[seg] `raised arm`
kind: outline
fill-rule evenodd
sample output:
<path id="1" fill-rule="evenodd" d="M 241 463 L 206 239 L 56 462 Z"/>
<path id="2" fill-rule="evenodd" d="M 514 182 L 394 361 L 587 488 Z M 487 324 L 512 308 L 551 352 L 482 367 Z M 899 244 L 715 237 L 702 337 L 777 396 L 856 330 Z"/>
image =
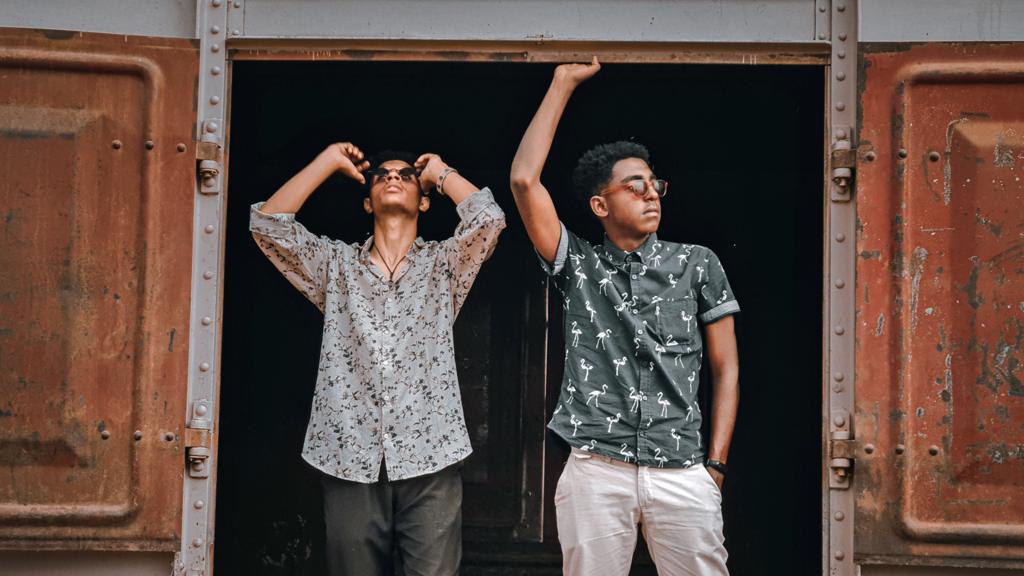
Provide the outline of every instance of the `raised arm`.
<path id="1" fill-rule="evenodd" d="M 523 221 L 528 235 L 538 253 L 550 263 L 555 259 L 560 233 L 560 225 L 555 208 L 549 193 L 540 181 L 541 172 L 548 156 L 559 121 L 571 95 L 578 85 L 595 74 L 601 68 L 595 56 L 590 64 L 564 64 L 557 67 L 551 84 L 539 108 L 524 134 L 512 164 L 510 180 L 514 199 Z"/>
<path id="2" fill-rule="evenodd" d="M 337 171 L 364 184 L 365 179 L 361 172 L 367 169 L 369 165 L 360 149 L 351 143 L 344 142 L 331 144 L 308 165 L 279 188 L 260 209 L 265 214 L 296 213 L 316 188 L 333 173 Z"/>

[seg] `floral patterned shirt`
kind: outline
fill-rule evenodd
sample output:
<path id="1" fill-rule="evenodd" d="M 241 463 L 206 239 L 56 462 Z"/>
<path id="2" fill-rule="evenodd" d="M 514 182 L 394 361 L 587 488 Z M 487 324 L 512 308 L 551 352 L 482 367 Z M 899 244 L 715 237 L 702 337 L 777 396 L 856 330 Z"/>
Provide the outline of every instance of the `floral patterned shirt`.
<path id="1" fill-rule="evenodd" d="M 325 473 L 346 480 L 364 483 L 378 482 L 382 460 L 389 480 L 400 480 L 434 472 L 466 458 L 472 451 L 463 413 L 453 347 L 453 323 L 484 261 L 490 257 L 505 223 L 504 214 L 486 187 L 456 205 L 461 221 L 452 237 L 440 242 L 416 239 L 393 283 L 369 260 L 373 237 L 361 244 L 349 244 L 312 234 L 289 214 L 263 214 L 260 202 L 251 207 L 250 228 L 259 247 L 286 279 L 325 314 L 317 382 L 302 455 L 308 463 Z"/>
<path id="2" fill-rule="evenodd" d="M 660 240 L 654 233 L 633 253 L 624 252 L 607 239 L 598 247 L 567 231 L 563 224 L 554 263 L 540 262 L 562 295 L 565 309 L 564 335 L 566 344 L 563 386 L 549 427 L 572 446 L 638 465 L 682 468 L 703 462 L 705 451 L 701 432 L 701 412 L 697 400 L 703 346 L 699 327 L 740 311 L 718 257 L 709 248 Z"/>

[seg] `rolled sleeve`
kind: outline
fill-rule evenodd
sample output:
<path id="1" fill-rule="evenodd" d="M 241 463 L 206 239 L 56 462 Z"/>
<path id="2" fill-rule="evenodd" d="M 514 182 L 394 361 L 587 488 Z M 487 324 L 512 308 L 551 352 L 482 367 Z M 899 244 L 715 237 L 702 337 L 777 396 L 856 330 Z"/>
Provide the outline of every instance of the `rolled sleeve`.
<path id="1" fill-rule="evenodd" d="M 568 252 L 569 235 L 564 223 L 560 222 L 560 235 L 555 256 L 554 261 L 550 263 L 545 260 L 540 254 L 535 251 L 542 268 L 547 275 L 552 276 L 558 275 L 564 268 Z"/>
<path id="2" fill-rule="evenodd" d="M 316 236 L 295 220 L 295 215 L 290 213 L 268 214 L 261 211 L 264 202 L 251 205 L 250 218 L 250 229 L 258 246 L 271 262 L 294 287 L 322 311 L 324 307 L 324 290 L 327 264 L 330 257 L 332 243 L 329 239 Z"/>
<path id="3" fill-rule="evenodd" d="M 706 277 L 700 287 L 698 302 L 698 320 L 704 324 L 710 324 L 726 316 L 740 312 L 740 307 L 730 286 L 723 266 L 715 253 L 707 249 L 706 260 L 707 266 Z"/>
<path id="4" fill-rule="evenodd" d="M 469 196 L 456 206 L 456 210 L 461 220 L 453 236 L 445 242 L 448 250 L 448 264 L 452 271 L 451 284 L 453 319 L 458 313 L 482 265 L 492 255 L 501 232 L 506 226 L 505 214 L 494 199 L 491 190 L 485 187 Z"/>

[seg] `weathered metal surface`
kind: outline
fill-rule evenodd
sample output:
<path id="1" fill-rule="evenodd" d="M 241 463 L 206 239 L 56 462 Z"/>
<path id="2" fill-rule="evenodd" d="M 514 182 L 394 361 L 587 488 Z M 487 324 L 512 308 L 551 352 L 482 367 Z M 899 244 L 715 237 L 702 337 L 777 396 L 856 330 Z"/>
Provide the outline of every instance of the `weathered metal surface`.
<path id="1" fill-rule="evenodd" d="M 0 27 L 8 27 L 140 35 L 166 37 L 192 38 L 195 34 L 196 14 L 196 0 L 133 0 L 130 4 L 120 0 L 91 0 L 87 3 L 76 0 L 49 0 L 42 2 L 31 0 L 3 0 L 3 10 L 0 14 Z"/>
<path id="2" fill-rule="evenodd" d="M 1024 3 L 1013 0 L 861 0 L 861 26 L 863 30 L 861 42 L 958 42 L 973 41 L 1000 42 L 1024 40 Z"/>
<path id="3" fill-rule="evenodd" d="M 871 49 L 862 57 L 865 76 L 857 190 L 859 218 L 857 281 L 857 385 L 856 542 L 858 558 L 867 562 L 927 563 L 1024 567 L 1024 366 L 1024 109 L 1024 46 L 928 45 Z"/>
<path id="4" fill-rule="evenodd" d="M 77 548 L 174 549 L 179 534 L 182 461 L 181 444 L 188 326 L 188 286 L 193 156 L 177 150 L 179 143 L 190 149 L 196 50 L 186 41 L 0 29 L 0 271 L 0 460 L 6 481 L 0 483 L 0 548 Z"/>

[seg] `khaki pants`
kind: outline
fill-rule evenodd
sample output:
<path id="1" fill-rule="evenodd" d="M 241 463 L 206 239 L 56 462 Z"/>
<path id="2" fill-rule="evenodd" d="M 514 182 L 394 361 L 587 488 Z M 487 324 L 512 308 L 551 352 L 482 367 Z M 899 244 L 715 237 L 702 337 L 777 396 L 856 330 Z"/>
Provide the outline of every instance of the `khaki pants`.
<path id="1" fill-rule="evenodd" d="M 721 493 L 704 466 L 664 469 L 633 465 L 573 448 L 557 485 L 555 496 L 558 532 L 563 554 L 563 574 L 575 576 L 628 575 L 637 538 L 637 526 L 641 525 L 651 555 L 661 576 L 727 574 L 721 507 Z"/>

